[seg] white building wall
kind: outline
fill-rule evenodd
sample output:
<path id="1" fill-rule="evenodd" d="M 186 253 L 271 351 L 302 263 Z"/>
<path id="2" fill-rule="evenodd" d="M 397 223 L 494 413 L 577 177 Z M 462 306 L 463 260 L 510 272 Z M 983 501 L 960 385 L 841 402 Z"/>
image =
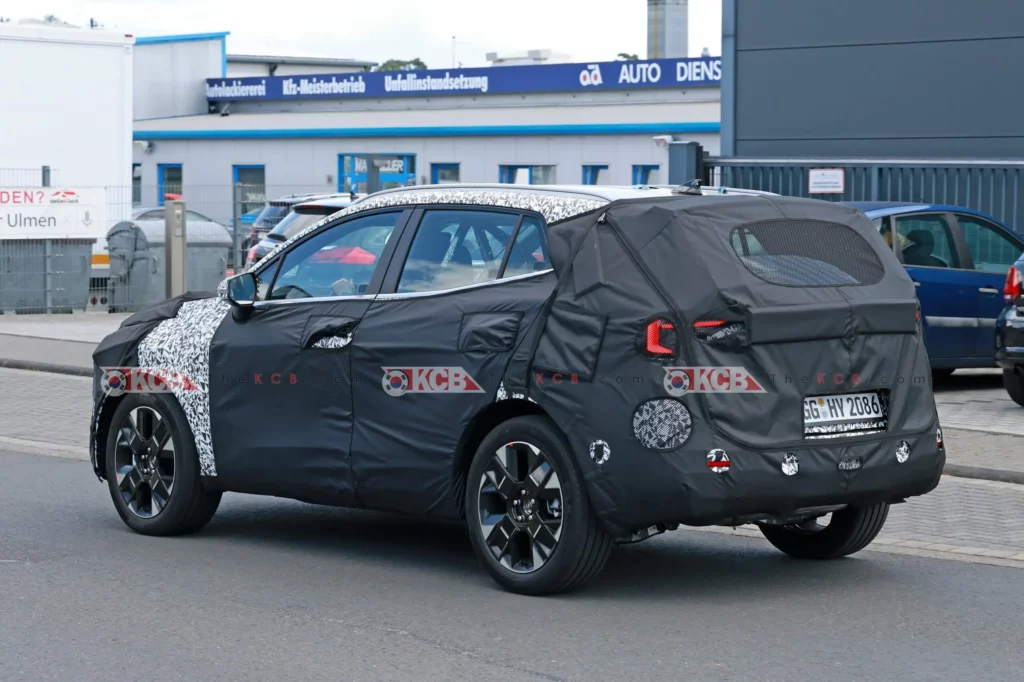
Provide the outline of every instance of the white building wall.
<path id="1" fill-rule="evenodd" d="M 209 40 L 140 44 L 135 46 L 134 73 L 134 120 L 142 120 L 175 116 L 184 116 L 207 113 L 208 108 L 205 89 L 205 79 L 221 77 L 223 64 L 223 41 L 219 38 Z"/>
<path id="2" fill-rule="evenodd" d="M 667 148 L 658 145 L 650 134 L 632 135 L 549 135 L 509 137 L 450 137 L 211 140 L 155 140 L 150 154 L 137 152 L 136 161 L 142 163 L 143 203 L 150 204 L 156 201 L 158 163 L 182 163 L 184 196 L 190 207 L 226 224 L 234 217 L 232 191 L 233 165 L 264 164 L 268 197 L 308 191 L 335 192 L 338 188 L 340 154 L 415 154 L 417 183 L 430 182 L 432 163 L 460 163 L 460 181 L 498 183 L 500 165 L 555 165 L 556 184 L 580 184 L 583 165 L 608 165 L 600 177 L 600 184 L 631 185 L 633 165 L 659 165 L 650 182 L 657 184 L 667 182 Z M 718 133 L 686 135 L 687 139 L 701 143 L 710 154 L 719 153 Z"/>

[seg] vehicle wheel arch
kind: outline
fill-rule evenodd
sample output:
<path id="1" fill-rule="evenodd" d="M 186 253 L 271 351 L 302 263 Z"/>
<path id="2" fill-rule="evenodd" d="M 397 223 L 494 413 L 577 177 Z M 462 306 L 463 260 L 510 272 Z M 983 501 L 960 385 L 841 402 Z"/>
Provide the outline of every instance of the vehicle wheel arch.
<path id="1" fill-rule="evenodd" d="M 491 403 L 478 412 L 463 431 L 457 446 L 453 463 L 452 476 L 454 501 L 459 512 L 460 518 L 464 516 L 464 507 L 467 476 L 475 454 L 481 442 L 497 425 L 514 418 L 524 416 L 549 416 L 547 412 L 535 402 L 519 398 L 512 398 Z"/>
<path id="2" fill-rule="evenodd" d="M 113 420 L 114 415 L 127 394 L 116 396 L 108 396 L 104 398 L 100 406 L 91 443 L 95 453 L 95 471 L 101 480 L 106 480 L 106 459 L 107 455 L 106 448 L 109 433 Z"/>

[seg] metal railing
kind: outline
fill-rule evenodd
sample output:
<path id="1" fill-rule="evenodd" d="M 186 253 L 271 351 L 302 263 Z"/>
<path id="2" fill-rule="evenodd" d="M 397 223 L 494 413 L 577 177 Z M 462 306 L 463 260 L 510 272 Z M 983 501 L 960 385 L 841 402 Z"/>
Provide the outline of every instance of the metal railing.
<path id="1" fill-rule="evenodd" d="M 899 160 L 829 159 L 749 159 L 712 157 L 705 161 L 708 183 L 774 192 L 785 195 L 809 197 L 833 201 L 890 201 L 953 205 L 975 209 L 991 215 L 1018 232 L 1024 231 L 1024 161 L 974 160 Z M 823 168 L 844 170 L 845 190 L 840 194 L 818 194 L 809 192 L 809 171 Z"/>

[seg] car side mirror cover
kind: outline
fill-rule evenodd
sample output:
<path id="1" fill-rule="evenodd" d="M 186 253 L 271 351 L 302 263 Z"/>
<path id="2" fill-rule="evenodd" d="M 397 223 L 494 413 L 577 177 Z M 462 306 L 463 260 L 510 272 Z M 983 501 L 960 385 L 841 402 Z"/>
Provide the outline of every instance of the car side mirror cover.
<path id="1" fill-rule="evenodd" d="M 224 298 L 234 307 L 239 308 L 253 308 L 256 301 L 258 287 L 256 276 L 250 272 L 245 272 L 228 279 Z"/>

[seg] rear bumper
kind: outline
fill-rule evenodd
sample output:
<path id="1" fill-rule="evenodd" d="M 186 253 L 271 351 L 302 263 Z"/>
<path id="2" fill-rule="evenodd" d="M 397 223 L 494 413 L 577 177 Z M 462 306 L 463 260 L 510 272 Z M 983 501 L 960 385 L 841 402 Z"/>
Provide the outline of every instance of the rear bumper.
<path id="1" fill-rule="evenodd" d="M 1015 306 L 1008 306 L 997 320 L 996 339 L 996 360 L 998 365 L 1004 369 L 1012 369 L 1016 367 L 1024 366 L 1024 314 Z"/>
<path id="2" fill-rule="evenodd" d="M 728 449 L 729 469 L 718 473 L 708 466 L 706 453 L 685 448 L 656 456 L 662 459 L 642 479 L 634 475 L 625 480 L 613 481 L 612 472 L 592 469 L 588 478 L 591 499 L 598 514 L 612 532 L 620 533 L 660 524 L 711 525 L 757 515 L 786 516 L 800 508 L 847 504 L 862 505 L 894 501 L 927 493 L 937 486 L 945 461 L 945 451 L 937 446 L 935 430 L 911 436 L 887 436 L 880 440 L 858 443 L 821 441 L 815 446 L 783 452 Z M 641 450 L 624 455 L 636 462 L 651 461 L 652 453 Z M 899 463 L 897 449 L 904 440 L 911 450 L 905 462 Z M 796 458 L 796 469 L 782 466 L 788 454 Z"/>

